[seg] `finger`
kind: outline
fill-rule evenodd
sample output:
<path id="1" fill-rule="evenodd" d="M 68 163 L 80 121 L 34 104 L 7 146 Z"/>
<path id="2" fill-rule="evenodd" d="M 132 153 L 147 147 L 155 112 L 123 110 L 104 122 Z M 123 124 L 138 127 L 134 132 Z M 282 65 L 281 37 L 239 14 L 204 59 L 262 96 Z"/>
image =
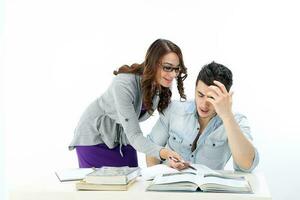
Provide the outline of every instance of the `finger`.
<path id="1" fill-rule="evenodd" d="M 213 90 L 209 90 L 211 91 L 207 92 L 207 94 L 206 94 L 208 98 L 206 99 L 211 99 L 215 100 L 220 96 Z"/>
<path id="2" fill-rule="evenodd" d="M 181 156 L 175 152 L 173 152 L 172 157 L 181 162 L 183 162 L 183 160 Z"/>
<path id="3" fill-rule="evenodd" d="M 182 163 L 177 161 L 178 162 L 171 160 L 170 159 L 168 163 L 170 167 L 177 169 L 181 169 L 183 165 Z"/>
<path id="4" fill-rule="evenodd" d="M 213 81 L 218 87 L 219 85 L 219 87 L 223 93 L 228 93 L 228 92 L 225 86 L 223 86 L 225 85 L 220 82 L 215 80 Z"/>
<path id="5" fill-rule="evenodd" d="M 179 169 L 183 166 L 179 163 L 181 162 L 177 162 L 171 161 L 169 162 L 169 166 L 172 166 L 170 167 L 177 169 Z"/>
<path id="6" fill-rule="evenodd" d="M 213 105 L 215 108 L 215 100 L 211 98 L 207 98 L 207 101 Z"/>
<path id="7" fill-rule="evenodd" d="M 176 163 L 174 161 L 170 160 L 169 161 L 168 163 L 170 167 L 175 168 L 176 168 Z"/>
<path id="8" fill-rule="evenodd" d="M 212 85 L 208 87 L 213 91 L 219 96 L 223 96 L 224 93 L 222 91 L 218 86 Z"/>
<path id="9" fill-rule="evenodd" d="M 181 162 L 177 163 L 176 162 L 175 168 L 176 166 L 176 169 L 180 170 L 185 169 L 185 165 Z"/>
<path id="10" fill-rule="evenodd" d="M 184 163 L 183 162 L 180 162 L 176 163 L 176 165 L 178 168 L 182 168 L 185 167 Z"/>
<path id="11" fill-rule="evenodd" d="M 184 165 L 180 165 L 182 166 L 179 166 L 178 170 L 182 170 L 187 168 L 189 168 Z"/>

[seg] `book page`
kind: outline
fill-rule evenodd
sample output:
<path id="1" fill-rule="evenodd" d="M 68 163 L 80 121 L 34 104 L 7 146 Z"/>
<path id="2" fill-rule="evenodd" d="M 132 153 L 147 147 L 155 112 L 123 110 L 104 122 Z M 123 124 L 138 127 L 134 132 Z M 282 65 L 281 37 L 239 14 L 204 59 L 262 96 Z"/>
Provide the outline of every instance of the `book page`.
<path id="1" fill-rule="evenodd" d="M 193 167 L 197 169 L 197 174 L 201 176 L 212 174 L 210 175 L 216 175 L 221 176 L 221 174 L 219 172 L 215 171 L 204 165 L 200 164 L 192 164 Z"/>
<path id="2" fill-rule="evenodd" d="M 199 164 L 193 164 L 191 165 L 197 169 L 197 171 L 193 170 L 195 169 L 187 168 L 185 169 L 180 171 L 170 167 L 164 164 L 159 164 L 146 168 L 142 169 L 141 172 L 142 178 L 145 180 L 150 180 L 154 179 L 155 176 L 163 174 L 177 173 L 180 172 L 190 172 L 195 174 L 195 175 L 197 174 L 202 177 L 202 176 L 211 174 L 214 175 L 222 176 L 223 175 L 203 165 Z"/>
<path id="3" fill-rule="evenodd" d="M 168 184 L 175 183 L 186 182 L 190 182 L 197 184 L 199 177 L 194 174 L 195 173 L 185 172 L 180 172 L 176 173 L 164 174 L 159 176 L 158 177 L 157 175 L 153 181 L 153 184 Z"/>
<path id="4" fill-rule="evenodd" d="M 213 184 L 224 185 L 230 187 L 236 187 L 243 188 L 248 186 L 248 184 L 246 180 L 244 179 L 231 179 L 225 178 L 211 177 L 207 177 L 203 179 L 201 184 Z"/>
<path id="5" fill-rule="evenodd" d="M 159 164 L 157 165 L 156 165 L 142 169 L 141 172 L 142 178 L 145 180 L 151 180 L 158 175 L 165 174 L 174 173 L 178 173 L 179 171 L 164 164 Z"/>

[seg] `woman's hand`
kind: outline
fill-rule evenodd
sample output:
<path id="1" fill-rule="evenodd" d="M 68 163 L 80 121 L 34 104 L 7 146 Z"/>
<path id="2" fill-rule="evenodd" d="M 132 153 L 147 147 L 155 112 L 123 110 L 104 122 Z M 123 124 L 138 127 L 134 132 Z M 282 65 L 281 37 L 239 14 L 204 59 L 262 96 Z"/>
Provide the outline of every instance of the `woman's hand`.
<path id="1" fill-rule="evenodd" d="M 190 166 L 189 163 L 182 161 L 177 160 L 173 157 L 170 157 L 168 161 L 170 167 L 174 168 L 178 170 L 182 170 L 188 168 Z"/>
<path id="2" fill-rule="evenodd" d="M 179 154 L 169 149 L 163 148 L 162 148 L 160 152 L 160 157 L 164 159 L 167 159 L 170 167 L 174 168 L 178 170 L 181 170 L 186 168 L 185 164 L 184 166 L 184 162 L 183 160 Z"/>

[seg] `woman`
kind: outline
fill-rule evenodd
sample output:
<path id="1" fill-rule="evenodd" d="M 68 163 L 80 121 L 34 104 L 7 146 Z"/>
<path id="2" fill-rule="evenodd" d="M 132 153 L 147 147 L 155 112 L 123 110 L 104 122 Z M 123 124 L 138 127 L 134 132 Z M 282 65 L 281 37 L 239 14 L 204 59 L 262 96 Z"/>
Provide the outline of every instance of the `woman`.
<path id="1" fill-rule="evenodd" d="M 128 166 L 133 167 L 138 166 L 137 155 L 136 150 L 160 159 L 166 159 L 173 157 L 181 160 L 181 157 L 175 152 L 157 145 L 144 137 L 138 122 L 148 119 L 156 108 L 161 114 L 166 109 L 170 102 L 172 94 L 170 88 L 174 79 L 177 79 L 177 87 L 181 98 L 186 99 L 183 86 L 183 82 L 187 75 L 187 70 L 184 64 L 180 48 L 175 44 L 170 41 L 162 39 L 157 39 L 149 48 L 146 54 L 145 61 L 141 64 L 134 64 L 130 67 L 126 65 L 121 67 L 118 71 L 113 71 L 116 76 L 109 87 L 104 94 L 94 101 L 90 105 L 83 114 L 75 131 L 74 137 L 69 147 L 70 150 L 76 148 L 80 168 L 110 166 Z"/>

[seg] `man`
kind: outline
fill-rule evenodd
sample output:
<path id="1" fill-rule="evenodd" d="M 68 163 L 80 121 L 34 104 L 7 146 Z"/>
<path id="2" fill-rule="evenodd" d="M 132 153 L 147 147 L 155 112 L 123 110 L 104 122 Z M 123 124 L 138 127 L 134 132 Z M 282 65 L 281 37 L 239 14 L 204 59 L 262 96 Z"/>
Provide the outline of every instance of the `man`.
<path id="1" fill-rule="evenodd" d="M 195 101 L 191 101 L 183 102 L 173 101 L 170 105 L 160 117 L 148 137 L 152 141 L 157 144 L 171 149 L 180 154 L 184 160 L 193 163 L 202 164 L 214 169 L 219 170 L 223 169 L 230 157 L 233 156 L 234 165 L 234 169 L 239 171 L 250 172 L 256 167 L 259 161 L 258 152 L 251 142 L 252 138 L 250 128 L 247 120 L 245 116 L 241 114 L 234 114 L 232 111 L 232 92 L 229 92 L 232 85 L 232 73 L 226 66 L 213 62 L 204 66 L 199 73 L 196 81 L 195 96 Z M 150 166 L 160 163 L 158 159 L 153 157 L 147 157 L 147 165 Z M 179 168 L 184 168 L 184 164 L 168 159 L 169 163 L 172 167 Z"/>

